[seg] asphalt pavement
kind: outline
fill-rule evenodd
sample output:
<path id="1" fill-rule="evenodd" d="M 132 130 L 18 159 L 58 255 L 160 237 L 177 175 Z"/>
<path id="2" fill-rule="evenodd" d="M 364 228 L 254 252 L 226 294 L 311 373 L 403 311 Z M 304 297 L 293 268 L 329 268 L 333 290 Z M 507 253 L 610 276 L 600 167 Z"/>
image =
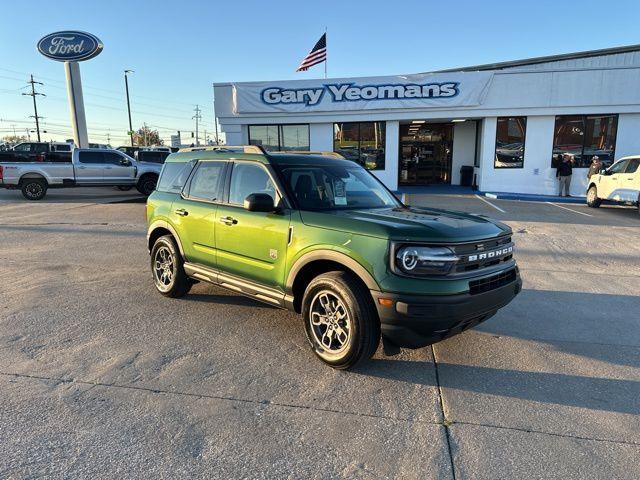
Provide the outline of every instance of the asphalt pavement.
<path id="1" fill-rule="evenodd" d="M 212 286 L 198 283 L 184 299 L 166 299 L 153 290 L 145 241 L 145 207 L 135 192 L 76 190 L 55 192 L 43 202 L 25 202 L 18 192 L 4 192 L 0 202 L 0 478 L 48 477 L 365 478 L 617 478 L 640 478 L 640 254 L 640 217 L 635 209 L 483 199 L 470 195 L 409 195 L 409 202 L 487 215 L 512 225 L 524 284 L 523 293 L 490 320 L 472 330 L 430 347 L 386 358 L 380 350 L 371 362 L 349 372 L 336 372 L 315 359 L 306 342 L 299 317 Z"/>

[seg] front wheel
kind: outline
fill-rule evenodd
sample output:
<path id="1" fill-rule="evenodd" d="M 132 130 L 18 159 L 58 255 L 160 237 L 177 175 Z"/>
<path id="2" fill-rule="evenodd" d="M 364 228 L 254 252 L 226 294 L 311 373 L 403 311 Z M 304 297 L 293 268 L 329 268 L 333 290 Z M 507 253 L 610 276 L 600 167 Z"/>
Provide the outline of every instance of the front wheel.
<path id="1" fill-rule="evenodd" d="M 148 196 L 152 194 L 156 187 L 158 177 L 152 174 L 142 175 L 136 186 L 137 190 L 144 196 Z"/>
<path id="2" fill-rule="evenodd" d="M 372 356 L 378 347 L 380 336 L 380 323 L 370 293 L 357 277 L 348 272 L 336 271 L 320 275 L 311 281 L 304 294 L 302 305 L 302 312 L 307 338 L 315 354 L 326 363 L 336 369 L 347 369 Z"/>
<path id="3" fill-rule="evenodd" d="M 24 197 L 28 200 L 36 201 L 44 198 L 46 194 L 47 188 L 47 184 L 45 180 L 41 179 L 25 179 L 21 184 L 21 191 Z"/>
<path id="4" fill-rule="evenodd" d="M 193 284 L 187 276 L 183 267 L 183 260 L 177 247 L 175 242 L 171 236 L 166 235 L 159 238 L 154 244 L 151 253 L 151 268 L 155 286 L 160 293 L 165 296 L 174 298 L 181 297 L 187 294 Z"/>
<path id="5" fill-rule="evenodd" d="M 600 206 L 601 204 L 601 199 L 598 198 L 597 189 L 596 185 L 592 185 L 588 190 L 587 195 L 587 205 L 592 208 L 596 208 Z"/>

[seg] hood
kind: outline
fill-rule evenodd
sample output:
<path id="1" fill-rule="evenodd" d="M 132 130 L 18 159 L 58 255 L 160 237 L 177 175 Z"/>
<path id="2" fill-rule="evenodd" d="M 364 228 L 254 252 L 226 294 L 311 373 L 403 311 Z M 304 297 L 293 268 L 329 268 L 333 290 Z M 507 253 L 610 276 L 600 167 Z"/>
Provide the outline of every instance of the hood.
<path id="1" fill-rule="evenodd" d="M 491 238 L 511 233 L 511 229 L 506 225 L 481 216 L 438 209 L 410 207 L 408 208 L 398 208 L 322 211 L 305 211 L 301 212 L 303 222 L 308 225 L 323 228 L 334 229 L 351 233 L 372 236 L 394 240 L 434 241 L 439 243 L 472 241 Z"/>

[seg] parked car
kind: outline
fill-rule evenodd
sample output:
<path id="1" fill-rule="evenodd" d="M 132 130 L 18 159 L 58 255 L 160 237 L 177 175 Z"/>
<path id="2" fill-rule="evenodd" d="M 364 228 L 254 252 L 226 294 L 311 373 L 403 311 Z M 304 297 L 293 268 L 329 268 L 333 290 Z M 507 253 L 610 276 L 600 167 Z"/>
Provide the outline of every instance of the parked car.
<path id="1" fill-rule="evenodd" d="M 15 145 L 17 146 L 5 151 L 0 151 L 0 162 L 61 162 L 66 163 L 71 162 L 71 153 L 73 149 L 73 144 L 61 142 L 26 142 Z"/>
<path id="2" fill-rule="evenodd" d="M 93 143 L 89 143 L 89 148 L 94 149 L 105 149 L 109 150 L 113 149 L 111 145 L 107 144 Z"/>
<path id="3" fill-rule="evenodd" d="M 594 175 L 590 178 L 587 193 L 587 206 L 595 208 L 599 207 L 603 201 L 620 204 L 635 205 L 640 213 L 640 156 L 630 156 L 620 159 L 608 168 L 604 169 L 598 174 Z"/>
<path id="4" fill-rule="evenodd" d="M 406 207 L 375 176 L 354 162 L 340 158 L 308 155 L 270 154 L 256 146 L 246 146 L 242 152 L 232 151 L 237 147 L 198 149 L 173 154 L 165 162 L 156 191 L 147 199 L 148 247 L 151 257 L 150 267 L 155 287 L 163 296 L 182 297 L 198 281 L 213 283 L 269 304 L 300 313 L 311 350 L 323 361 L 335 368 L 347 369 L 372 356 L 382 338 L 386 353 L 396 353 L 400 347 L 419 348 L 455 335 L 491 317 L 520 292 L 522 283 L 513 254 L 512 230 L 506 225 L 478 216 L 429 208 Z"/>
<path id="5" fill-rule="evenodd" d="M 125 154 L 115 150 L 89 149 L 74 149 L 69 162 L 8 162 L 0 161 L 0 188 L 20 189 L 24 197 L 29 200 L 39 200 L 45 197 L 48 188 L 63 188 L 85 186 L 121 186 L 126 187 L 135 186 L 141 194 L 148 195 L 154 190 L 161 168 L 158 164 L 138 162 Z"/>

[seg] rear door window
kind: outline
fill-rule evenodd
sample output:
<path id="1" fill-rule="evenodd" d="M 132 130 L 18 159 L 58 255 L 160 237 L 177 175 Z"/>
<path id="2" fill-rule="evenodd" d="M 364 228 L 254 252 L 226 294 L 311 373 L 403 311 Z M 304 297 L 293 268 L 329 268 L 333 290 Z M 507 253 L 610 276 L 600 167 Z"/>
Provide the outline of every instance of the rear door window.
<path id="1" fill-rule="evenodd" d="M 225 164 L 225 162 L 201 162 L 194 173 L 190 182 L 188 196 L 191 199 L 214 201 L 220 198 L 221 181 L 222 181 Z"/>
<path id="2" fill-rule="evenodd" d="M 172 162 L 168 163 L 165 163 L 162 169 L 158 183 L 156 187 L 157 191 L 172 193 L 180 193 L 182 190 L 186 182 L 193 167 L 193 162 L 183 163 L 185 162 Z"/>
<path id="3" fill-rule="evenodd" d="M 79 153 L 79 162 L 85 164 L 103 164 L 104 160 L 103 153 L 98 151 L 83 151 Z"/>

